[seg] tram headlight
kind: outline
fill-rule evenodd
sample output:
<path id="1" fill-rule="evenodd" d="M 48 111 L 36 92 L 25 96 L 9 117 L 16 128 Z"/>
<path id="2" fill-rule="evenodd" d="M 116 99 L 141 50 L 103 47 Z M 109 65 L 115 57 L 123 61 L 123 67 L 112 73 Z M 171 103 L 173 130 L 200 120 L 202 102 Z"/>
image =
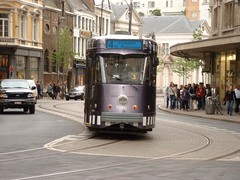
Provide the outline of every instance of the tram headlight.
<path id="1" fill-rule="evenodd" d="M 133 109 L 136 110 L 138 109 L 138 106 L 137 105 L 133 105 Z"/>
<path id="2" fill-rule="evenodd" d="M 127 103 L 128 99 L 129 98 L 125 95 L 121 95 L 118 97 L 119 103 L 123 105 Z"/>
<path id="3" fill-rule="evenodd" d="M 110 104 L 106 107 L 109 109 L 112 109 L 112 104 Z"/>

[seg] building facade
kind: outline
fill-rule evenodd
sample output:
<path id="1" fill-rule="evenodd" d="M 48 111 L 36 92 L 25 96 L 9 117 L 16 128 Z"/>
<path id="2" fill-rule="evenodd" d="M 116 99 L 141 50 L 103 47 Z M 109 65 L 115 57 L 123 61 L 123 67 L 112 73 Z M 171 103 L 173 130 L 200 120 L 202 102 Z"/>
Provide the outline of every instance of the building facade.
<path id="1" fill-rule="evenodd" d="M 177 58 L 170 54 L 170 47 L 179 43 L 188 42 L 192 42 L 193 38 L 194 30 L 199 28 L 204 29 L 203 33 L 203 37 L 205 39 L 209 37 L 210 29 L 206 21 L 204 20 L 198 21 L 200 20 L 190 20 L 185 16 L 159 16 L 157 17 L 151 16 L 147 17 L 141 17 L 144 23 L 143 30 L 143 36 L 150 37 L 154 37 L 158 45 L 158 56 L 162 63 L 159 67 L 159 71 L 157 77 L 157 88 L 162 91 L 172 82 L 179 85 L 184 85 L 188 83 L 197 83 L 201 82 L 205 80 L 208 81 L 209 79 L 208 75 L 203 77 L 201 69 L 197 69 L 189 73 L 191 77 L 187 78 L 186 76 L 180 76 L 173 72 L 173 62 Z"/>
<path id="2" fill-rule="evenodd" d="M 210 6 L 212 27 L 210 39 L 196 42 L 185 43 L 172 46 L 171 49 L 171 54 L 175 56 L 184 57 L 192 57 L 200 59 L 204 62 L 205 66 L 203 71 L 211 74 L 211 84 L 214 90 L 215 95 L 219 95 L 222 101 L 226 91 L 231 84 L 234 88 L 236 85 L 240 85 L 240 71 L 239 73 L 240 65 L 240 0 L 210 0 Z"/>
<path id="3" fill-rule="evenodd" d="M 132 35 L 141 37 L 142 35 L 142 31 L 143 21 L 135 10 L 134 8 L 129 5 L 125 4 L 111 4 L 111 11 L 112 9 L 111 18 L 111 34 L 113 34 L 116 32 L 127 32 Z"/>
<path id="4" fill-rule="evenodd" d="M 92 37 L 93 33 L 96 31 L 95 24 L 96 19 L 95 18 L 95 9 L 94 2 L 93 0 L 89 0 L 86 2 L 82 0 L 68 0 L 74 14 L 73 25 L 73 51 L 76 53 L 74 57 L 73 70 L 73 85 L 76 86 L 85 84 L 85 80 L 86 60 L 86 51 L 87 43 L 88 39 Z"/>
<path id="5" fill-rule="evenodd" d="M 53 57 L 53 54 L 58 51 L 57 43 L 59 34 L 62 28 L 67 27 L 70 32 L 73 32 L 73 14 L 69 5 L 68 1 L 56 0 L 49 1 L 45 1 L 44 9 L 43 14 L 44 18 L 43 25 L 44 29 L 43 30 L 43 52 L 44 56 L 43 65 L 43 84 L 45 88 L 49 82 L 57 84 L 58 83 L 66 82 L 69 89 L 73 81 L 72 65 L 70 62 L 70 66 L 59 65 Z M 68 48 L 72 50 L 72 46 Z"/>
<path id="6" fill-rule="evenodd" d="M 43 60 L 43 44 L 42 29 L 43 1 L 37 0 L 22 0 L 12 1 L 0 0 L 0 79 L 9 78 L 19 78 L 32 79 L 37 81 L 42 81 L 43 75 L 42 77 L 43 68 L 42 70 Z"/>

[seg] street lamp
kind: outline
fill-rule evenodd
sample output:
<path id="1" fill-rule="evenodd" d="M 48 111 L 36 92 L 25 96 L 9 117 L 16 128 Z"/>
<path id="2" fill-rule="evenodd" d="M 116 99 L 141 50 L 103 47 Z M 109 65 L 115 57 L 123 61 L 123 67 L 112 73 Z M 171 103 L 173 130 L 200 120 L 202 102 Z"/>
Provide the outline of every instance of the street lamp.
<path id="1" fill-rule="evenodd" d="M 102 0 L 101 5 L 101 9 L 100 22 L 99 29 L 100 27 L 99 32 L 100 37 L 102 34 L 102 24 L 103 10 L 103 6 L 104 0 Z"/>

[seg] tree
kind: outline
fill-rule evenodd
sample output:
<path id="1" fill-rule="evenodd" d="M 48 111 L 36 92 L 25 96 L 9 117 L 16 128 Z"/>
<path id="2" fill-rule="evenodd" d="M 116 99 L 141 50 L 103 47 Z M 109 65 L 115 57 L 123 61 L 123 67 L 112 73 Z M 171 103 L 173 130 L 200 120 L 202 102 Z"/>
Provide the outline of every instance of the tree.
<path id="1" fill-rule="evenodd" d="M 201 67 L 201 62 L 199 60 L 193 59 L 178 58 L 176 59 L 175 59 L 172 66 L 173 72 L 179 75 L 179 76 L 189 78 L 190 74 L 190 72 L 191 72 L 195 69 L 199 69 L 200 65 Z"/>
<path id="2" fill-rule="evenodd" d="M 159 9 L 155 9 L 150 11 L 153 16 L 162 16 L 161 10 Z"/>
<path id="3" fill-rule="evenodd" d="M 141 17 L 145 16 L 146 15 L 142 12 L 140 12 L 137 14 Z"/>
<path id="4" fill-rule="evenodd" d="M 52 56 L 51 59 L 55 64 L 56 62 L 57 71 L 59 71 L 63 72 L 63 68 L 64 69 L 70 65 L 72 68 L 75 52 L 73 52 L 73 41 L 72 34 L 69 29 L 68 29 L 64 27 L 59 30 L 57 38 L 57 51 L 54 51 Z"/>
<path id="5" fill-rule="evenodd" d="M 198 41 L 203 39 L 203 32 L 200 26 L 194 30 L 193 33 L 194 33 L 193 36 L 193 41 Z"/>

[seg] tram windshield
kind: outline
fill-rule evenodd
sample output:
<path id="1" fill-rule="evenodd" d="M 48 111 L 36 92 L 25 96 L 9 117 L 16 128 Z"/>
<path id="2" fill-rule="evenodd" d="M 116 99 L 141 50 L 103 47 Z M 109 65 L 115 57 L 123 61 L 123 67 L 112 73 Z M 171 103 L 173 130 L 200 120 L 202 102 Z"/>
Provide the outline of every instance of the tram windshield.
<path id="1" fill-rule="evenodd" d="M 113 54 L 115 55 L 102 55 L 98 56 L 97 61 L 96 68 L 99 80 L 103 83 L 122 83 L 141 84 L 148 84 L 150 80 L 150 66 L 150 57 L 147 57 L 143 55 L 119 55 Z"/>

